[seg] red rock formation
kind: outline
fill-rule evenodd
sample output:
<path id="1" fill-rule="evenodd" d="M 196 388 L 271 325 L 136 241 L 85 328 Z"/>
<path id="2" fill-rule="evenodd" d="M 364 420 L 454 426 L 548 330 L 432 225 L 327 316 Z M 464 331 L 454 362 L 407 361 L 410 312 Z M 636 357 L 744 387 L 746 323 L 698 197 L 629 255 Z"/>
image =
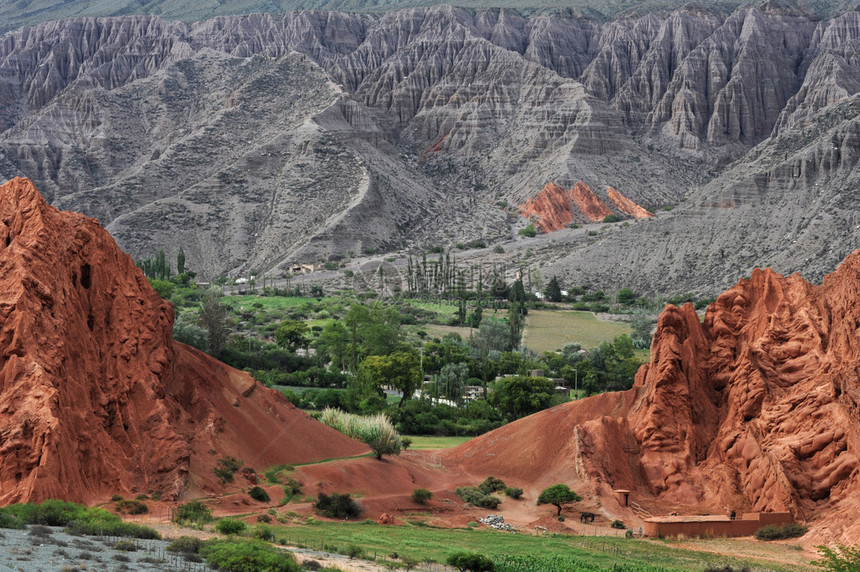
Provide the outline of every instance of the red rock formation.
<path id="1" fill-rule="evenodd" d="M 858 250 L 816 288 L 796 274 L 786 278 L 769 270 L 758 270 L 716 299 L 701 323 L 692 306 L 667 306 L 660 317 L 648 364 L 639 369 L 633 389 L 572 402 L 510 424 L 446 453 L 448 462 L 471 473 L 523 479 L 541 486 L 574 479 L 583 491 L 610 496 L 612 488 L 631 489 L 643 503 L 686 505 L 711 512 L 789 510 L 798 518 L 812 520 L 819 534 L 856 542 L 860 529 L 855 517 L 860 493 L 860 375 L 860 254 Z"/>
<path id="2" fill-rule="evenodd" d="M 570 193 L 555 183 L 550 181 L 535 198 L 529 200 L 520 207 L 521 214 L 528 218 L 538 218 L 537 224 L 542 232 L 547 233 L 562 229 L 573 221 L 573 214 Z"/>
<path id="3" fill-rule="evenodd" d="M 601 221 L 607 216 L 613 214 L 611 209 L 601 200 L 597 196 L 590 188 L 589 186 L 582 182 L 578 182 L 570 191 L 573 200 L 584 216 L 593 222 Z"/>
<path id="4" fill-rule="evenodd" d="M 624 213 L 637 219 L 654 217 L 655 215 L 642 207 L 622 194 L 622 193 L 611 186 L 607 188 L 607 194 L 617 209 Z"/>
<path id="5" fill-rule="evenodd" d="M 553 182 L 549 182 L 534 199 L 530 199 L 520 206 L 520 212 L 525 217 L 538 219 L 537 224 L 542 232 L 547 233 L 562 229 L 573 221 L 573 205 L 574 201 L 583 215 L 593 222 L 599 221 L 612 213 L 611 209 L 597 197 L 585 183 L 579 182 L 570 190 L 566 190 Z"/>
<path id="6" fill-rule="evenodd" d="M 118 494 L 162 490 L 167 498 L 213 489 L 218 485 L 211 469 L 218 458 L 229 454 L 254 467 L 355 454 L 367 448 L 306 417 L 276 392 L 264 388 L 248 376 L 172 339 L 173 308 L 154 292 L 141 272 L 94 220 L 48 206 L 28 180 L 18 178 L 0 186 L 0 445 L 0 503 L 35 501 L 51 497 L 88 502 Z"/>

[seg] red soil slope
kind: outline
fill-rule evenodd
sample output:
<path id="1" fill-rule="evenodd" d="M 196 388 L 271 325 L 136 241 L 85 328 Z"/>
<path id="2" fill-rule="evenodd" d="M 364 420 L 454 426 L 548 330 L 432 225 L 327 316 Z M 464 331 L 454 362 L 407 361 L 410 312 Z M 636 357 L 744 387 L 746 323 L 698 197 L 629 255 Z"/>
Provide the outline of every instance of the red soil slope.
<path id="1" fill-rule="evenodd" d="M 86 502 L 126 493 L 162 490 L 167 498 L 219 488 L 211 470 L 218 458 L 229 454 L 258 469 L 275 463 L 298 462 L 355 454 L 365 451 L 366 447 L 306 417 L 275 392 L 264 388 L 248 376 L 172 339 L 173 308 L 154 292 L 141 272 L 96 221 L 75 213 L 61 212 L 48 205 L 28 180 L 18 178 L 0 186 L 0 445 L 0 504 L 53 497 Z"/>
<path id="2" fill-rule="evenodd" d="M 611 186 L 607 188 L 607 193 L 610 199 L 617 209 L 624 213 L 637 219 L 644 218 L 653 218 L 655 215 L 628 198 Z"/>
<path id="3" fill-rule="evenodd" d="M 530 199 L 520 206 L 520 211 L 523 216 L 532 219 L 538 219 L 537 224 L 542 232 L 547 233 L 562 229 L 573 221 L 573 204 L 575 203 L 580 212 L 589 220 L 593 222 L 599 221 L 612 213 L 611 209 L 593 193 L 585 183 L 579 181 L 571 190 L 566 190 L 553 182 L 549 182 L 534 199 Z"/>
<path id="4" fill-rule="evenodd" d="M 601 221 L 607 216 L 613 214 L 611 209 L 602 201 L 596 195 L 585 182 L 578 182 L 570 191 L 573 200 L 584 216 L 593 222 Z"/>
<path id="5" fill-rule="evenodd" d="M 860 500 L 860 342 L 860 252 L 855 252 L 817 288 L 795 274 L 787 278 L 768 270 L 758 270 L 721 295 L 708 310 L 703 324 L 689 304 L 680 309 L 669 305 L 661 314 L 652 346 L 650 363 L 639 370 L 633 389 L 565 404 L 510 424 L 448 452 L 444 458 L 449 469 L 528 480 L 538 487 L 565 481 L 587 493 L 610 499 L 612 489 L 632 489 L 634 499 L 649 507 L 675 506 L 697 511 L 790 511 L 799 519 L 810 520 L 818 537 L 857 543 L 860 535 L 856 514 Z"/>

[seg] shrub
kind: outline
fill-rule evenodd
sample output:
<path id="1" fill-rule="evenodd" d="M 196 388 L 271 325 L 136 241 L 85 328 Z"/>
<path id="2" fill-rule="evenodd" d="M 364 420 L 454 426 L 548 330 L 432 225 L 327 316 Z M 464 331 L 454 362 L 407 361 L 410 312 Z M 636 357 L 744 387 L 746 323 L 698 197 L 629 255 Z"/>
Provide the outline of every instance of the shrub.
<path id="1" fill-rule="evenodd" d="M 732 566 L 726 565 L 722 567 L 709 567 L 704 570 L 704 572 L 750 572 L 749 568 L 745 566 L 742 568 L 736 570 Z"/>
<path id="2" fill-rule="evenodd" d="M 833 548 L 822 546 L 818 546 L 818 551 L 822 558 L 814 563 L 819 567 L 830 572 L 847 572 L 860 570 L 860 548 L 838 545 Z"/>
<path id="3" fill-rule="evenodd" d="M 760 528 L 755 532 L 755 537 L 760 540 L 766 541 L 791 538 L 802 536 L 807 532 L 807 527 L 796 523 L 792 523 L 781 526 L 773 525 L 768 525 Z"/>
<path id="4" fill-rule="evenodd" d="M 532 238 L 536 236 L 537 232 L 535 228 L 534 224 L 529 224 L 528 226 L 518 231 L 518 234 L 525 237 Z"/>
<path id="5" fill-rule="evenodd" d="M 323 410 L 319 420 L 325 424 L 350 437 L 364 442 L 371 448 L 379 459 L 386 454 L 399 454 L 402 447 L 401 438 L 388 418 L 383 413 L 371 416 L 364 416 L 347 413 L 340 410 L 327 407 Z"/>
<path id="6" fill-rule="evenodd" d="M 622 220 L 623 220 L 621 216 L 613 213 L 613 214 L 608 215 L 604 218 L 602 222 L 605 223 L 611 223 L 618 222 Z"/>
<path id="7" fill-rule="evenodd" d="M 232 457 L 229 456 L 218 460 L 216 468 L 213 469 L 214 474 L 221 480 L 222 484 L 233 481 L 234 475 L 242 466 L 243 462 Z"/>
<path id="8" fill-rule="evenodd" d="M 346 554 L 349 558 L 360 558 L 363 556 L 364 552 L 363 548 L 355 544 L 351 544 L 347 547 Z"/>
<path id="9" fill-rule="evenodd" d="M 247 528 L 246 523 L 240 520 L 229 518 L 222 518 L 216 522 L 215 528 L 220 533 L 225 535 L 242 534 Z"/>
<path id="10" fill-rule="evenodd" d="M 260 502 L 270 502 L 270 497 L 266 491 L 266 490 L 259 486 L 254 486 L 248 491 L 248 495 L 253 499 Z"/>
<path id="11" fill-rule="evenodd" d="M 497 509 L 502 500 L 494 496 L 485 494 L 475 487 L 460 487 L 456 489 L 456 494 L 461 497 L 464 501 L 477 507 L 491 509 Z"/>
<path id="12" fill-rule="evenodd" d="M 204 558 L 208 566 L 224 572 L 255 572 L 259 571 L 276 572 L 298 572 L 300 568 L 291 554 L 279 551 L 267 544 L 256 540 L 218 539 L 207 541 L 200 549 L 200 553 Z"/>
<path id="13" fill-rule="evenodd" d="M 268 542 L 272 542 L 275 540 L 275 536 L 270 527 L 262 523 L 255 526 L 251 534 L 253 538 Z"/>
<path id="14" fill-rule="evenodd" d="M 478 487 L 479 490 L 485 494 L 490 494 L 495 492 L 504 491 L 508 486 L 500 479 L 492 476 L 488 476 Z"/>
<path id="15" fill-rule="evenodd" d="M 133 541 L 127 540 L 118 540 L 113 547 L 116 550 L 127 552 L 133 552 L 137 550 L 137 546 Z"/>
<path id="16" fill-rule="evenodd" d="M 148 513 L 148 508 L 147 504 L 139 500 L 131 500 L 125 499 L 116 502 L 115 507 L 117 512 L 130 514 L 131 515 L 139 515 Z"/>
<path id="17" fill-rule="evenodd" d="M 31 525 L 27 535 L 42 537 L 46 537 L 53 534 L 53 530 L 47 526 L 41 525 Z"/>
<path id="18" fill-rule="evenodd" d="M 411 446 L 413 442 L 411 438 L 405 437 L 401 437 L 401 442 L 402 450 L 407 450 Z M 419 334 L 420 336 L 420 331 Z"/>
<path id="19" fill-rule="evenodd" d="M 625 523 L 624 525 L 623 521 L 615 519 L 611 524 L 611 528 L 622 530 L 626 528 Z"/>
<path id="20" fill-rule="evenodd" d="M 180 536 L 171 542 L 166 548 L 167 552 L 186 554 L 197 554 L 203 544 L 202 540 L 196 537 L 190 536 Z"/>
<path id="21" fill-rule="evenodd" d="M 316 511 L 324 516 L 331 518 L 354 518 L 359 516 L 363 510 L 361 506 L 353 500 L 349 494 L 344 494 L 334 493 L 330 496 L 320 492 L 318 499 L 314 504 Z"/>
<path id="22" fill-rule="evenodd" d="M 413 490 L 412 495 L 412 500 L 417 503 L 422 505 L 426 503 L 432 496 L 432 492 L 426 489 L 419 488 Z"/>
<path id="23" fill-rule="evenodd" d="M 522 488 L 516 487 L 507 487 L 504 492 L 509 497 L 516 499 L 520 499 L 524 492 Z"/>
<path id="24" fill-rule="evenodd" d="M 461 572 L 495 572 L 495 564 L 487 557 L 477 553 L 465 552 L 458 552 L 448 556 L 447 560 L 447 564 L 456 568 Z"/>
<path id="25" fill-rule="evenodd" d="M 257 516 L 257 521 L 259 522 L 266 523 L 270 523 L 272 519 L 271 518 L 268 514 L 261 514 Z"/>
<path id="26" fill-rule="evenodd" d="M 210 509 L 204 503 L 194 500 L 179 506 L 175 515 L 173 521 L 179 524 L 188 523 L 204 524 L 213 520 Z"/>

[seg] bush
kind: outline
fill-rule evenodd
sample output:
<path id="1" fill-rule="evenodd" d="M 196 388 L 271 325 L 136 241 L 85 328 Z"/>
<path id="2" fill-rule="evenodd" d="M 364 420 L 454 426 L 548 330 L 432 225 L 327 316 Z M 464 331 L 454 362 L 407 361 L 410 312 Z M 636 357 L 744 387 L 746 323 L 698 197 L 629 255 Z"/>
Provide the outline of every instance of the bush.
<path id="1" fill-rule="evenodd" d="M 399 454 L 402 447 L 401 439 L 391 422 L 384 414 L 369 416 L 356 415 L 344 412 L 338 409 L 327 408 L 322 411 L 319 421 L 350 437 L 364 442 L 371 448 L 379 459 L 386 454 Z"/>
<path id="2" fill-rule="evenodd" d="M 757 539 L 765 541 L 793 538 L 803 536 L 808 530 L 806 526 L 795 523 L 791 523 L 782 526 L 772 525 L 768 525 L 761 528 L 756 531 L 755 536 Z"/>
<path id="3" fill-rule="evenodd" d="M 127 540 L 118 540 L 113 547 L 116 550 L 127 552 L 132 552 L 137 551 L 137 546 L 133 541 Z"/>
<path id="4" fill-rule="evenodd" d="M 502 500 L 494 496 L 485 494 L 475 487 L 460 487 L 456 489 L 456 494 L 459 496 L 466 502 L 480 508 L 497 509 Z"/>
<path id="5" fill-rule="evenodd" d="M 860 548 L 838 545 L 833 548 L 822 546 L 817 547 L 822 559 L 815 562 L 818 567 L 831 572 L 847 572 L 860 570 Z"/>
<path id="6" fill-rule="evenodd" d="M 196 537 L 190 536 L 181 536 L 171 542 L 166 548 L 167 552 L 186 554 L 197 554 L 203 544 L 202 540 Z"/>
<path id="7" fill-rule="evenodd" d="M 213 520 L 210 509 L 204 503 L 194 500 L 179 506 L 175 515 L 173 521 L 179 524 L 189 523 L 204 524 Z"/>
<path id="8" fill-rule="evenodd" d="M 254 528 L 251 534 L 253 538 L 268 542 L 272 542 L 275 540 L 275 536 L 270 527 L 264 524 L 257 524 Z"/>
<path id="9" fill-rule="evenodd" d="M 221 480 L 222 484 L 233 481 L 234 475 L 242 466 L 243 462 L 234 458 L 229 456 L 218 460 L 217 467 L 213 469 L 214 474 Z"/>
<path id="10" fill-rule="evenodd" d="M 229 518 L 223 518 L 218 520 L 215 526 L 216 530 L 220 533 L 225 535 L 242 534 L 247 528 L 246 523 L 240 520 Z"/>
<path id="11" fill-rule="evenodd" d="M 270 497 L 266 491 L 266 490 L 259 486 L 254 486 L 248 491 L 248 495 L 253 499 L 260 502 L 270 502 Z"/>
<path id="12" fill-rule="evenodd" d="M 276 549 L 265 543 L 254 540 L 219 539 L 207 541 L 200 549 L 200 553 L 204 558 L 207 565 L 215 569 L 226 572 L 256 572 L 260 571 L 275 572 L 298 572 L 300 568 L 291 554 Z"/>
<path id="13" fill-rule="evenodd" d="M 749 568 L 745 566 L 742 568 L 736 570 L 732 566 L 726 565 L 722 567 L 709 567 L 704 570 L 704 572 L 750 572 Z"/>
<path id="14" fill-rule="evenodd" d="M 529 224 L 528 226 L 518 231 L 518 234 L 525 237 L 532 238 L 536 236 L 537 232 L 535 228 L 534 224 Z"/>
<path id="15" fill-rule="evenodd" d="M 500 479 L 492 476 L 488 476 L 478 487 L 481 492 L 488 495 L 495 492 L 504 491 L 508 486 Z"/>
<path id="16" fill-rule="evenodd" d="M 347 547 L 346 554 L 349 558 L 361 558 L 364 554 L 363 548 L 355 544 L 351 544 Z"/>
<path id="17" fill-rule="evenodd" d="M 620 221 L 624 219 L 619 215 L 613 213 L 613 214 L 608 215 L 604 218 L 602 222 L 605 223 L 612 223 Z"/>
<path id="18" fill-rule="evenodd" d="M 622 530 L 626 528 L 625 523 L 624 525 L 623 521 L 615 519 L 611 524 L 611 528 Z"/>
<path id="19" fill-rule="evenodd" d="M 432 496 L 432 492 L 426 489 L 419 488 L 412 491 L 412 500 L 417 503 L 422 505 L 426 503 Z"/>
<path id="20" fill-rule="evenodd" d="M 468 552 L 458 552 L 448 556 L 447 560 L 447 564 L 456 568 L 461 572 L 495 572 L 495 565 L 492 560 L 480 554 Z"/>
<path id="21" fill-rule="evenodd" d="M 124 500 L 116 501 L 115 507 L 118 512 L 133 515 L 148 514 L 148 506 L 143 502 L 139 500 Z"/>
<path id="22" fill-rule="evenodd" d="M 524 492 L 522 488 L 516 487 L 507 487 L 504 492 L 507 496 L 517 500 L 521 498 L 521 497 Z"/>
<path id="23" fill-rule="evenodd" d="M 330 496 L 320 492 L 318 499 L 314 504 L 314 508 L 318 513 L 330 518 L 336 518 L 340 519 L 347 518 L 354 518 L 359 516 L 363 510 L 361 506 L 353 500 L 349 494 L 344 494 L 334 493 Z"/>

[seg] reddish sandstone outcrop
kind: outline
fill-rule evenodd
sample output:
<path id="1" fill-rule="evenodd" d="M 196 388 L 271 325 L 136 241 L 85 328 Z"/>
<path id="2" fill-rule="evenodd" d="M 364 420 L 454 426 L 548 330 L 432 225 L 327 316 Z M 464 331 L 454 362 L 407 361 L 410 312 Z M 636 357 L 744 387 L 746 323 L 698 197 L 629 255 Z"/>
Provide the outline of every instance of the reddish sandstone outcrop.
<path id="1" fill-rule="evenodd" d="M 447 453 L 448 462 L 472 473 L 516 477 L 542 486 L 574 480 L 583 491 L 608 496 L 612 488 L 631 489 L 640 502 L 667 503 L 726 514 L 729 510 L 790 511 L 798 518 L 812 520 L 820 534 L 855 542 L 860 533 L 855 517 L 860 495 L 860 361 L 860 254 L 858 250 L 816 288 L 796 274 L 786 278 L 769 270 L 758 270 L 716 299 L 701 323 L 692 306 L 667 306 L 660 317 L 648 364 L 639 369 L 633 389 L 566 404 L 510 424 Z"/>
<path id="2" fill-rule="evenodd" d="M 566 190 L 553 182 L 549 182 L 535 198 L 530 199 L 520 206 L 520 212 L 525 217 L 538 220 L 537 224 L 542 232 L 547 233 L 562 229 L 573 221 L 574 212 L 573 205 L 575 203 L 580 212 L 590 221 L 595 222 L 602 220 L 612 213 L 611 209 L 593 193 L 585 183 L 579 181 L 571 190 Z"/>
<path id="3" fill-rule="evenodd" d="M 542 232 L 547 233 L 562 229 L 573 221 L 572 200 L 570 193 L 553 182 L 549 182 L 535 198 L 529 200 L 520 207 L 521 214 L 528 218 L 538 218 L 537 224 Z"/>
<path id="4" fill-rule="evenodd" d="M 194 349 L 172 341 L 173 308 L 153 291 L 143 274 L 96 221 L 75 213 L 61 212 L 48 205 L 27 179 L 16 179 L 0 186 L 0 445 L 0 504 L 53 497 L 87 502 L 125 493 L 163 491 L 167 498 L 216 488 L 212 468 L 219 457 L 231 455 L 258 469 L 277 463 L 297 462 L 361 453 L 366 447 L 306 417 L 276 392 L 263 388 L 248 375 L 231 368 Z"/>
<path id="5" fill-rule="evenodd" d="M 572 199 L 584 216 L 593 222 L 601 221 L 607 216 L 613 214 L 611 209 L 591 190 L 589 186 L 580 181 L 570 191 Z"/>
<path id="6" fill-rule="evenodd" d="M 622 193 L 611 186 L 607 188 L 607 193 L 610 199 L 617 209 L 624 213 L 637 219 L 654 217 L 655 215 L 622 194 Z"/>

